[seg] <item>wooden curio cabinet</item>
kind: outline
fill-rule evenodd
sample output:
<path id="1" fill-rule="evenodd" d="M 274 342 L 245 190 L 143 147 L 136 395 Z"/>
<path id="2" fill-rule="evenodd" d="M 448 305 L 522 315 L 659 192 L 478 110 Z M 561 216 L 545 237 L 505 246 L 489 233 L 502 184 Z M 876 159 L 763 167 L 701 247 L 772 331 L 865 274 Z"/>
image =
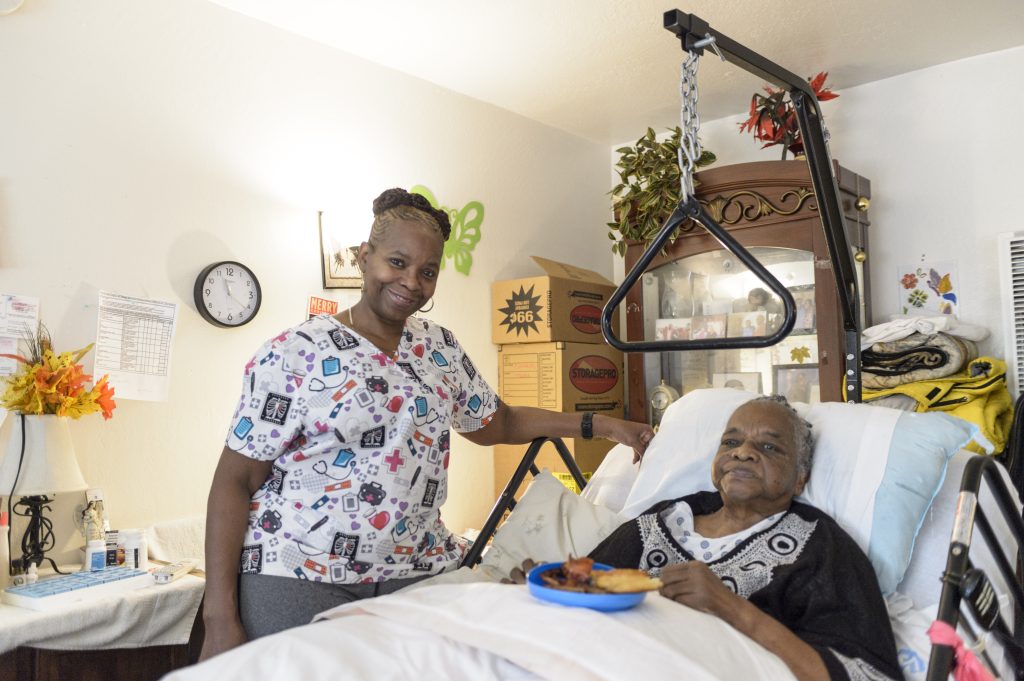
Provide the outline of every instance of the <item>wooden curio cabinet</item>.
<path id="1" fill-rule="evenodd" d="M 700 387 L 740 387 L 762 393 L 781 393 L 798 402 L 835 401 L 842 400 L 843 336 L 834 278 L 806 162 L 799 160 L 758 162 L 718 167 L 697 173 L 697 197 L 711 215 L 772 272 L 793 294 L 797 304 L 797 324 L 791 334 L 773 348 L 627 354 L 629 417 L 637 422 L 651 420 L 651 393 L 662 381 L 680 395 Z M 698 225 L 691 223 L 666 250 L 656 258 L 626 298 L 626 339 L 632 341 L 661 339 L 765 335 L 781 324 L 781 301 L 767 290 L 747 268 Z M 861 329 L 870 325 L 869 236 L 870 181 L 834 164 L 847 238 L 854 255 L 860 299 Z M 642 244 L 631 244 L 625 253 L 627 272 L 644 252 Z"/>

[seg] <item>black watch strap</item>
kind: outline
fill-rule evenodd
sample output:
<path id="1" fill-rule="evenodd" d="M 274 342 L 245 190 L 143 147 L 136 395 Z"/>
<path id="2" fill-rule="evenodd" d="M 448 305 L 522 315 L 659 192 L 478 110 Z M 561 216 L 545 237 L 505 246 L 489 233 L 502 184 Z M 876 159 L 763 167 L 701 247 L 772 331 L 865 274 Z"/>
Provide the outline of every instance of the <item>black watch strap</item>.
<path id="1" fill-rule="evenodd" d="M 581 434 L 582 438 L 588 440 L 593 438 L 593 422 L 594 412 L 584 412 L 581 421 Z"/>

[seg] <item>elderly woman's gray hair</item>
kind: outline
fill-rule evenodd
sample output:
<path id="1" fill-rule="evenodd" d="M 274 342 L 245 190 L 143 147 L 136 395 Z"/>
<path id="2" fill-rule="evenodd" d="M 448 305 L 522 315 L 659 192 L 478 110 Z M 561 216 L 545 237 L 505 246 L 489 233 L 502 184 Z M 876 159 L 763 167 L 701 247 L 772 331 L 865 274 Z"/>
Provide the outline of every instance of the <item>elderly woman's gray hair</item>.
<path id="1" fill-rule="evenodd" d="M 784 406 L 790 416 L 790 420 L 793 425 L 794 439 L 797 449 L 797 458 L 798 470 L 809 479 L 813 461 L 814 437 L 812 431 L 812 425 L 797 412 L 784 396 L 776 394 L 756 397 L 750 402 L 771 402 Z"/>

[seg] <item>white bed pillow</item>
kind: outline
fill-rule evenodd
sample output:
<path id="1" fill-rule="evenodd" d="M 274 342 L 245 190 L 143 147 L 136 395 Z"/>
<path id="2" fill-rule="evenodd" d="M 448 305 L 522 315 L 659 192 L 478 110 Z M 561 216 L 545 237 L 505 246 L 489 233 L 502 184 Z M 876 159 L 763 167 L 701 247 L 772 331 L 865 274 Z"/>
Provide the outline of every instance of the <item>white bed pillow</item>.
<path id="1" fill-rule="evenodd" d="M 586 555 L 623 522 L 624 518 L 607 508 L 595 505 L 568 489 L 545 468 L 532 482 L 513 511 L 497 531 L 490 546 L 483 556 L 481 566 L 485 569 L 507 576 L 511 569 L 519 566 L 526 557 L 541 562 L 565 560 L 569 555 L 578 556 Z"/>
<path id="2" fill-rule="evenodd" d="M 627 445 L 616 444 L 606 455 L 582 491 L 581 496 L 591 503 L 602 506 L 617 513 L 621 512 L 638 476 L 639 466 L 633 463 L 634 450 Z"/>
<path id="3" fill-rule="evenodd" d="M 873 564 L 884 594 L 893 591 L 902 578 L 912 554 L 914 540 L 927 509 L 942 482 L 948 459 L 973 437 L 978 429 L 964 420 L 937 413 L 918 414 L 860 404 L 826 403 L 811 405 L 793 405 L 812 424 L 816 442 L 811 480 L 800 499 L 828 513 L 858 542 Z M 712 491 L 710 468 L 722 432 L 734 409 L 757 395 L 732 389 L 710 389 L 693 391 L 669 406 L 656 437 L 652 441 L 621 511 L 624 517 L 635 517 L 660 500 L 674 498 L 700 490 Z"/>

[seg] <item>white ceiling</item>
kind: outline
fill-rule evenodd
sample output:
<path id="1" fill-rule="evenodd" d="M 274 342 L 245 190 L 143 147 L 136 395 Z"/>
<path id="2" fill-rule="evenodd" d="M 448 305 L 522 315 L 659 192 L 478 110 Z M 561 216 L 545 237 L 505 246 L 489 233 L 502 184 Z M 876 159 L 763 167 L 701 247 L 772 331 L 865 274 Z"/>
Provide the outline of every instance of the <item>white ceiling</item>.
<path id="1" fill-rule="evenodd" d="M 210 0 L 215 3 L 374 62 L 606 145 L 634 139 L 650 126 L 660 129 L 678 124 L 678 68 L 684 55 L 676 38 L 662 27 L 662 12 L 676 8 L 697 15 L 718 31 L 795 73 L 808 76 L 826 69 L 833 89 L 842 89 L 954 60 L 1024 45 L 1024 0 L 691 0 L 677 5 L 670 0 L 388 0 L 376 3 L 330 0 Z M 707 120 L 744 112 L 762 81 L 706 52 L 700 71 L 700 116 Z"/>

